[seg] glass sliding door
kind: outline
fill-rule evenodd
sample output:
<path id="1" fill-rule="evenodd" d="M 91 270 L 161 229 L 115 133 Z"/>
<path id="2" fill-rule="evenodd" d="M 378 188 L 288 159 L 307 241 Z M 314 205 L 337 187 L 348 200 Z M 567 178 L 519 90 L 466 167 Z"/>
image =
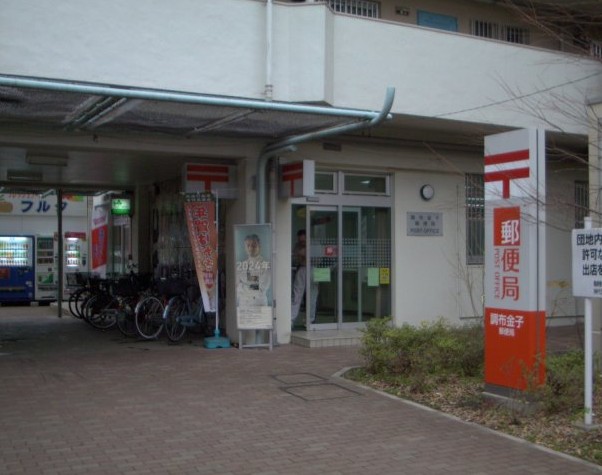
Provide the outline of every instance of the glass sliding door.
<path id="1" fill-rule="evenodd" d="M 343 308 L 342 323 L 359 324 L 376 317 L 389 315 L 391 298 L 389 278 L 390 270 L 390 208 L 358 207 L 342 207 L 342 241 L 343 249 L 341 261 L 342 267 L 342 284 Z"/>
<path id="2" fill-rule="evenodd" d="M 389 207 L 339 206 L 307 206 L 295 205 L 293 209 L 293 222 L 292 233 L 297 242 L 293 243 L 292 276 L 292 308 L 293 328 L 302 328 L 318 330 L 360 326 L 372 318 L 391 315 L 390 267 L 391 263 L 391 215 Z M 303 250 L 303 257 L 299 258 L 298 248 Z"/>

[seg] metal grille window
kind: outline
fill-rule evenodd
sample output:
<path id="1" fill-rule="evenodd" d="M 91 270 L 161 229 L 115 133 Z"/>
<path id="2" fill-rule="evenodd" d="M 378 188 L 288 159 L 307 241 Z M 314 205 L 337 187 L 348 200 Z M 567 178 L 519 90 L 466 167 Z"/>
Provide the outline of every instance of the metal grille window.
<path id="1" fill-rule="evenodd" d="M 514 26 L 504 26 L 502 29 L 502 35 L 500 39 L 511 43 L 522 44 L 526 45 L 530 44 L 530 34 L 528 29 L 522 27 Z"/>
<path id="2" fill-rule="evenodd" d="M 485 230 L 485 213 L 484 182 L 483 175 L 479 174 L 465 174 L 465 198 L 466 220 L 466 246 L 467 264 L 483 264 L 484 260 Z"/>
<path id="3" fill-rule="evenodd" d="M 471 34 L 475 36 L 495 39 L 499 39 L 499 27 L 497 23 L 479 20 L 471 20 Z"/>
<path id="4" fill-rule="evenodd" d="M 373 18 L 380 18 L 380 6 L 379 2 L 367 0 L 330 0 L 329 4 L 333 11 L 354 15 Z"/>
<path id="5" fill-rule="evenodd" d="M 584 223 L 584 219 L 589 213 L 589 194 L 588 183 L 584 181 L 576 181 L 574 186 L 575 224 L 575 228 L 579 229 L 583 227 Z"/>
<path id="6" fill-rule="evenodd" d="M 590 55 L 595 58 L 602 59 L 602 41 L 592 41 L 590 44 Z"/>
<path id="7" fill-rule="evenodd" d="M 530 44 L 530 31 L 526 28 L 517 26 L 507 25 L 501 26 L 497 23 L 484 20 L 475 20 L 470 21 L 471 34 L 475 36 L 494 39 L 519 44 Z"/>

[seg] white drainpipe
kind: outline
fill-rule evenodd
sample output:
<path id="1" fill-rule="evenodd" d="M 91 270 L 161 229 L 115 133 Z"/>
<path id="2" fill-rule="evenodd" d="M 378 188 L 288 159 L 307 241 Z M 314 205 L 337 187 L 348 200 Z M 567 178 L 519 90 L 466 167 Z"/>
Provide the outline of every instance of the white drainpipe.
<path id="1" fill-rule="evenodd" d="M 265 96 L 266 100 L 271 101 L 273 97 L 272 70 L 272 43 L 273 21 L 273 4 L 272 0 L 267 0 L 266 9 L 266 73 Z"/>

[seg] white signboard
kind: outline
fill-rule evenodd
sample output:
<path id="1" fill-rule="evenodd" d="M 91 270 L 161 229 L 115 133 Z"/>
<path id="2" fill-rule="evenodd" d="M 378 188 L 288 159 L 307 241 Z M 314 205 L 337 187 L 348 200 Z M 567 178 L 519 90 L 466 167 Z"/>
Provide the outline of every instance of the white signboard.
<path id="1" fill-rule="evenodd" d="M 182 169 L 183 187 L 185 193 L 197 193 L 210 192 L 220 199 L 238 199 L 237 170 L 236 166 L 217 163 L 213 164 L 201 163 L 186 163 Z"/>
<path id="2" fill-rule="evenodd" d="M 542 130 L 524 129 L 485 137 L 485 198 L 486 202 L 485 289 L 486 307 L 540 311 L 545 310 L 545 211 L 541 205 L 545 200 L 545 137 Z"/>
<path id="3" fill-rule="evenodd" d="M 602 228 L 594 228 L 592 229 L 574 229 L 572 232 L 572 269 L 573 295 L 580 297 L 598 298 L 602 297 Z"/>
<path id="4" fill-rule="evenodd" d="M 0 216 L 5 215 L 30 216 L 32 217 L 49 216 L 55 217 L 57 214 L 57 196 L 53 194 L 44 197 L 40 195 L 28 193 L 14 194 L 2 193 L 0 196 Z M 64 194 L 62 202 L 62 216 L 86 216 L 88 209 L 86 196 Z"/>
<path id="5" fill-rule="evenodd" d="M 442 236 L 443 213 L 437 212 L 407 212 L 407 236 Z"/>

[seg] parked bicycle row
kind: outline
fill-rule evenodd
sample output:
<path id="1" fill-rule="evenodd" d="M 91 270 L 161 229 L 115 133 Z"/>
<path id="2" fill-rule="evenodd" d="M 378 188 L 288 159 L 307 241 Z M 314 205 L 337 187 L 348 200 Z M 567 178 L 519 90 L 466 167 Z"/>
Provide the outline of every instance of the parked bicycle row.
<path id="1" fill-rule="evenodd" d="M 205 336 L 213 334 L 211 323 L 214 316 L 205 312 L 197 285 L 190 280 L 176 277 L 156 280 L 149 275 L 132 273 L 113 279 L 105 279 L 81 273 L 76 275 L 77 287 L 71 294 L 68 301 L 69 310 L 74 317 L 81 319 L 100 330 L 107 330 L 117 327 L 124 336 L 149 340 L 157 339 L 164 333 L 171 342 L 179 342 L 189 329 L 195 329 Z"/>

